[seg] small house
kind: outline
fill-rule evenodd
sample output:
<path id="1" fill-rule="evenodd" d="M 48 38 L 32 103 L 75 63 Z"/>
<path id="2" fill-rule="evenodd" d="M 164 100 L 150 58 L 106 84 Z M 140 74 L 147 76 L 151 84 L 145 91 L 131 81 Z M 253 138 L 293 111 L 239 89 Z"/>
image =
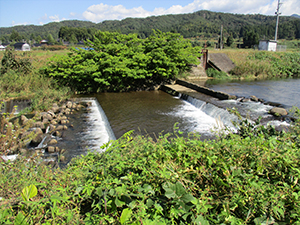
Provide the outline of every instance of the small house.
<path id="1" fill-rule="evenodd" d="M 277 41 L 273 40 L 261 40 L 260 39 L 258 48 L 259 50 L 272 51 L 276 51 L 277 47 Z"/>
<path id="2" fill-rule="evenodd" d="M 2 45 L 0 45 L 0 51 L 4 51 L 5 49 L 6 48 Z"/>
<path id="3" fill-rule="evenodd" d="M 49 44 L 47 39 L 46 41 L 45 39 L 39 42 L 41 43 L 39 44 L 44 45 L 48 45 Z"/>
<path id="4" fill-rule="evenodd" d="M 30 47 L 29 44 L 21 42 L 19 43 L 15 43 L 14 45 L 14 49 L 18 51 L 30 51 Z"/>

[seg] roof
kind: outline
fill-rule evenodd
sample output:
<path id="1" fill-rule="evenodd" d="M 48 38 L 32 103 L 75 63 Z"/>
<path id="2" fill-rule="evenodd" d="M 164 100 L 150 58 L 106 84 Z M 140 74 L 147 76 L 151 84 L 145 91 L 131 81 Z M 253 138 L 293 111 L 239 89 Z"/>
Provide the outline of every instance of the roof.
<path id="1" fill-rule="evenodd" d="M 235 65 L 228 56 L 224 53 L 209 53 L 208 56 L 209 63 L 212 63 L 218 70 L 223 71 L 227 73 L 235 67 Z"/>
<path id="2" fill-rule="evenodd" d="M 15 49 L 16 47 L 20 47 L 20 48 L 25 44 L 27 43 L 24 42 L 18 42 L 20 43 L 15 43 L 14 45 Z"/>

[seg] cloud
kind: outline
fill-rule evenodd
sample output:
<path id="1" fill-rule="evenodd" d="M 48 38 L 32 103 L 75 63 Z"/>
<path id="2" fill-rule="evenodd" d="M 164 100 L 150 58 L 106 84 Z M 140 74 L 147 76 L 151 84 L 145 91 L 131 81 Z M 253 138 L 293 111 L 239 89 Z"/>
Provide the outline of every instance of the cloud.
<path id="1" fill-rule="evenodd" d="M 72 18 L 75 18 L 76 17 L 76 13 L 72 12 L 68 15 Z"/>
<path id="2" fill-rule="evenodd" d="M 49 16 L 49 19 L 54 22 L 59 22 L 60 21 L 59 16 L 60 15 L 57 15 L 53 16 Z"/>
<path id="3" fill-rule="evenodd" d="M 26 25 L 31 24 L 29 22 L 17 23 L 14 21 L 12 21 L 11 24 L 11 26 L 17 26 L 22 25 Z"/>
<path id="4" fill-rule="evenodd" d="M 84 19 L 92 21 L 97 23 L 106 20 L 120 20 L 129 17 L 138 18 L 142 18 L 152 16 L 156 16 L 168 14 L 175 14 L 190 13 L 201 10 L 206 10 L 220 12 L 243 14 L 255 14 L 274 15 L 277 8 L 277 4 L 278 0 L 208 0 L 195 0 L 189 4 L 184 6 L 180 5 L 174 5 L 167 9 L 160 7 L 156 8 L 152 11 L 148 11 L 144 9 L 141 6 L 129 9 L 122 5 L 116 5 L 114 6 L 101 3 L 99 4 L 90 6 L 82 15 Z M 281 0 L 282 4 L 281 9 L 282 15 L 289 15 L 300 12 L 300 7 L 299 0 Z"/>
<path id="5" fill-rule="evenodd" d="M 142 7 L 138 7 L 130 9 L 125 8 L 123 5 L 119 5 L 113 6 L 101 3 L 100 4 L 91 6 L 83 13 L 83 17 L 88 20 L 95 22 L 99 22 L 105 20 L 119 20 L 128 17 L 146 17 L 152 15 L 151 12 L 145 11 Z"/>
<path id="6" fill-rule="evenodd" d="M 59 15 L 55 15 L 53 16 L 49 16 L 49 19 L 53 22 L 59 22 L 65 20 L 66 20 L 66 18 L 62 18 L 60 19 Z"/>

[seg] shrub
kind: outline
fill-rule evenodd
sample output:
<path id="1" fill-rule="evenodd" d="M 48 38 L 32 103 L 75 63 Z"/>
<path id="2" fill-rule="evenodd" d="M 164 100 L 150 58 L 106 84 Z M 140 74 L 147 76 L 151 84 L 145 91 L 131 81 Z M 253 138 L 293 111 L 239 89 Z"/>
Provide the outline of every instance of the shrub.
<path id="1" fill-rule="evenodd" d="M 210 77 L 218 79 L 228 79 L 229 77 L 227 73 L 223 71 L 219 71 L 215 69 L 211 68 L 208 68 L 206 71 L 207 76 Z"/>
<path id="2" fill-rule="evenodd" d="M 2 75 L 11 70 L 22 73 L 27 74 L 31 72 L 32 66 L 31 68 L 31 63 L 28 58 L 16 58 L 16 56 L 11 49 L 7 49 L 6 50 L 3 57 L 1 61 L 0 75 Z"/>

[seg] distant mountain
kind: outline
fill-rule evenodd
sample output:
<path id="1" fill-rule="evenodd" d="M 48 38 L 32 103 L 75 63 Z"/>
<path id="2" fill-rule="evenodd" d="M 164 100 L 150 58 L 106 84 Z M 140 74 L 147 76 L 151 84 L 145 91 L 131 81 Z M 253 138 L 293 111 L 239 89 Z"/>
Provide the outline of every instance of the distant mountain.
<path id="1" fill-rule="evenodd" d="M 10 40 L 12 32 L 16 32 L 25 39 L 29 40 L 40 35 L 45 40 L 50 33 L 56 40 L 59 36 L 59 32 L 62 27 L 70 27 L 77 28 L 78 32 L 74 31 L 78 41 L 81 40 L 80 32 L 91 32 L 96 30 L 117 31 L 125 34 L 132 33 L 136 33 L 143 38 L 147 37 L 151 34 L 153 29 L 158 29 L 164 32 L 175 32 L 180 33 L 187 38 L 195 37 L 201 39 L 215 39 L 219 36 L 221 24 L 223 27 L 223 33 L 225 37 L 231 36 L 235 38 L 243 37 L 248 32 L 252 31 L 256 33 L 262 38 L 273 38 L 275 31 L 276 17 L 257 14 L 253 15 L 234 14 L 226 13 L 214 12 L 204 10 L 186 14 L 167 15 L 159 16 L 153 16 L 146 18 L 127 18 L 120 21 L 116 20 L 103 21 L 97 24 L 92 22 L 75 20 L 71 20 L 59 22 L 53 22 L 42 26 L 30 25 L 17 26 L 6 28 L 0 28 L 0 40 L 5 42 Z M 292 16 L 280 16 L 279 30 L 278 34 L 280 39 L 291 39 L 300 38 L 300 28 L 298 19 L 299 15 L 295 15 L 298 17 Z"/>
<path id="2" fill-rule="evenodd" d="M 300 15 L 296 14 L 292 14 L 291 17 L 299 18 L 300 20 Z"/>

